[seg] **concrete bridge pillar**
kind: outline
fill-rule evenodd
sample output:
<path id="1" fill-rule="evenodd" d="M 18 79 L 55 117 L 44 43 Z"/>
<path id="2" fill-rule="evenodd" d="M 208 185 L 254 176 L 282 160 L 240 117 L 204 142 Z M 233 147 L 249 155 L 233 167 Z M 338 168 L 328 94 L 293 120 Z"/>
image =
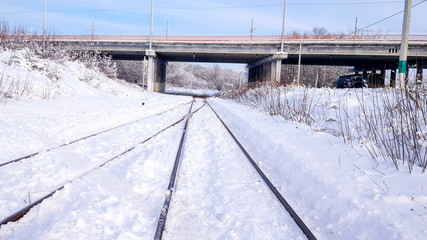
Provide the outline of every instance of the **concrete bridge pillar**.
<path id="1" fill-rule="evenodd" d="M 391 88 L 395 88 L 396 86 L 396 68 L 392 69 L 391 68 L 390 82 L 390 86 Z"/>
<path id="2" fill-rule="evenodd" d="M 416 71 L 416 82 L 421 84 L 423 79 L 423 67 L 424 63 L 423 58 L 417 58 L 416 63 L 417 68 Z"/>
<path id="3" fill-rule="evenodd" d="M 166 77 L 166 71 L 167 61 L 165 61 L 157 57 L 155 52 L 152 50 L 147 50 L 146 53 L 147 58 L 148 56 L 147 77 L 147 90 L 150 92 L 159 92 L 161 93 L 165 91 Z"/>
<path id="4" fill-rule="evenodd" d="M 281 69 L 281 60 L 287 58 L 287 53 L 279 52 L 269 57 L 265 58 L 253 63 L 247 64 L 248 72 L 248 87 L 255 87 L 265 85 L 274 85 L 280 83 Z"/>

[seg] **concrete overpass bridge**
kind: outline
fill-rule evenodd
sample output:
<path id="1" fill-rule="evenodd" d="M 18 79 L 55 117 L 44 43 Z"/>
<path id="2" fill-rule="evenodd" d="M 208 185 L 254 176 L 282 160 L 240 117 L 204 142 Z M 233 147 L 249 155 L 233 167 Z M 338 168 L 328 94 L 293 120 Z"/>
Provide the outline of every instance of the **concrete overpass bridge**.
<path id="1" fill-rule="evenodd" d="M 167 36 L 152 36 L 152 50 L 149 49 L 149 36 L 127 36 L 119 35 L 115 36 L 97 35 L 61 35 L 53 37 L 49 40 L 76 43 L 76 48 L 81 50 L 82 42 L 87 42 L 85 49 L 98 51 L 102 53 L 111 55 L 114 60 L 141 60 L 148 57 L 149 63 L 149 71 L 153 72 L 149 78 L 148 86 L 151 91 L 163 92 L 165 88 L 166 67 L 168 61 L 193 62 L 236 63 L 246 63 L 249 71 L 248 84 L 267 84 L 275 81 L 280 82 L 281 64 L 297 64 L 300 53 L 304 65 L 325 65 L 352 66 L 362 71 L 370 70 L 374 71 L 379 70 L 384 73 L 388 69 L 396 70 L 398 64 L 400 49 L 400 35 L 353 35 L 342 36 L 338 35 L 304 36 L 286 36 L 284 48 L 284 52 L 280 52 L 280 46 L 281 36 Z M 427 67 L 427 41 L 427 35 L 415 35 L 409 37 L 408 58 L 408 66 L 417 66 L 417 73 L 422 77 L 422 70 Z M 396 77 L 392 74 L 392 78 Z"/>

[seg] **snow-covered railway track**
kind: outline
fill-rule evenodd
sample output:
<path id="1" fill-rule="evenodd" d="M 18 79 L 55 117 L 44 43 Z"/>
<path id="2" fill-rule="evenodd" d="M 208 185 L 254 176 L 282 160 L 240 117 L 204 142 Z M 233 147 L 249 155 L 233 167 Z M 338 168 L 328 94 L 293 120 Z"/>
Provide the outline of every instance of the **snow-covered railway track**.
<path id="1" fill-rule="evenodd" d="M 172 172 L 163 207 L 158 221 L 154 239 L 192 239 L 209 238 L 213 239 L 235 237 L 267 238 L 287 235 L 289 239 L 298 239 L 305 235 L 306 238 L 311 240 L 316 238 L 259 167 L 214 109 L 208 104 L 210 109 L 198 114 L 199 118 L 188 124 L 188 119 L 181 137 L 180 146 L 176 156 L 174 168 Z M 263 217 L 252 219 L 253 226 L 240 226 L 242 220 L 235 220 L 251 218 L 252 210 L 259 208 L 258 204 L 264 208 L 259 214 Z M 242 211 L 237 209 L 240 203 L 250 207 Z M 227 212 L 230 207 L 239 213 L 235 216 Z M 196 125 L 197 132 L 187 129 L 188 125 Z M 249 181 L 254 181 L 255 188 L 247 185 Z M 235 160 L 247 159 L 246 164 Z M 236 186 L 230 192 L 229 188 L 231 184 Z M 281 223 L 275 223 L 271 226 L 274 221 L 284 221 Z M 252 200 L 245 203 L 245 197 Z M 270 192 L 264 190 L 265 186 L 269 188 Z M 241 197 L 233 194 L 241 192 Z M 253 227 L 257 230 L 248 230 Z M 174 191 L 176 197 L 172 198 Z M 259 182 L 264 181 L 264 186 Z M 218 178 L 212 178 L 213 174 Z M 240 228 L 241 232 L 235 232 Z M 217 119 L 217 124 L 213 118 Z M 241 171 L 245 173 L 236 173 Z"/>
<path id="2" fill-rule="evenodd" d="M 120 128 L 136 123 L 140 122 L 147 119 L 157 116 L 159 116 L 176 109 L 184 105 L 190 104 L 192 102 L 188 102 L 188 103 L 179 105 L 161 112 L 148 116 L 129 122 L 101 131 L 82 137 L 76 139 L 65 143 L 60 144 L 56 146 L 43 150 L 42 150 L 20 157 L 0 163 L 0 167 L 2 167 L 10 164 L 19 162 L 23 160 L 31 158 L 40 154 L 40 153 L 52 151 L 84 140 L 103 134 L 114 130 Z"/>
<path id="3" fill-rule="evenodd" d="M 152 139 L 169 129 L 170 129 L 188 118 L 191 113 L 194 101 L 192 101 L 188 111 L 182 118 L 182 114 L 178 120 L 171 118 L 168 122 L 159 124 L 164 126 L 160 128 L 158 126 L 156 132 L 143 140 L 140 140 L 136 142 L 133 142 L 133 146 L 129 147 L 125 150 L 121 150 L 119 153 L 108 159 L 96 164 L 95 166 L 91 166 L 78 173 L 78 176 L 75 176 L 70 179 L 65 181 L 64 180 L 62 184 L 58 184 L 55 188 L 55 186 L 50 188 L 55 190 L 53 190 L 34 201 L 30 199 L 30 194 L 26 202 L 26 206 L 17 211 L 2 219 L 0 226 L 5 224 L 19 220 L 21 218 L 33 208 L 45 200 L 53 196 L 57 192 L 64 189 L 67 184 L 71 183 L 77 179 L 80 179 L 92 173 L 96 170 L 101 168 L 105 166 L 106 164 L 118 159 L 132 151 L 138 146 L 142 145 Z M 11 208 L 22 205 L 16 202 L 12 204 L 3 204 L 5 199 L 1 201 L 2 203 L 2 207 Z M 9 210 L 2 209 L 0 217 L 4 217 Z M 8 188 L 14 188 L 13 184 L 8 186 L 3 186 L 3 189 Z M 166 112 L 158 113 L 157 116 L 161 115 Z M 23 176 L 22 179 L 26 179 L 26 176 Z M 168 125 L 165 127 L 166 123 Z M 169 111 L 173 109 L 167 110 Z M 29 183 L 30 185 L 33 183 Z M 8 205 L 7 207 L 4 205 Z"/>
<path id="4" fill-rule="evenodd" d="M 268 178 L 265 174 L 256 163 L 254 160 L 235 136 L 218 114 L 212 107 L 209 103 L 208 105 L 212 110 L 225 128 L 244 154 L 248 160 L 255 169 L 264 182 L 275 196 L 280 203 L 286 210 L 290 215 L 298 226 L 306 236 L 310 240 L 315 240 L 316 238 L 311 231 L 301 219 L 281 194 Z"/>
<path id="5" fill-rule="evenodd" d="M 300 220 L 293 220 L 283 208 L 289 209 L 283 203 L 284 199 L 262 172 L 215 111 L 205 106 L 206 102 L 196 100 L 186 112 L 185 116 L 173 123 L 163 124 L 163 128 L 143 141 L 88 170 L 84 173 L 66 182 L 0 222 L 0 237 L 23 238 L 18 236 L 23 233 L 27 238 L 31 229 L 40 228 L 33 239 L 56 239 L 58 235 L 67 238 L 78 232 L 81 239 L 92 236 L 94 229 L 104 238 L 135 236 L 139 238 L 170 239 L 201 239 L 256 238 L 271 239 L 280 236 L 287 239 L 316 239 Z M 17 223 L 7 224 L 22 217 L 38 204 L 34 211 Z M 164 203 L 162 208 L 163 189 L 168 186 Z M 155 137 L 151 144 L 143 144 Z M 104 224 L 116 218 L 115 223 Z M 289 215 L 297 215 L 292 210 Z M 170 177 L 169 185 L 165 182 Z M 179 123 L 180 128 L 174 127 Z"/>

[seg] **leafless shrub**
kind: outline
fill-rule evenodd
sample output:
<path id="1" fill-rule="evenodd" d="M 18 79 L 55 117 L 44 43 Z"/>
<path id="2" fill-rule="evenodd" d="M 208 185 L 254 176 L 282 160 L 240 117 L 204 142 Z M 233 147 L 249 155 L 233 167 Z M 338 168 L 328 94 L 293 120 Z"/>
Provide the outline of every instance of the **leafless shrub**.
<path id="1" fill-rule="evenodd" d="M 398 167 L 398 162 L 406 163 L 410 172 L 411 172 L 415 164 L 421 167 L 425 171 L 427 162 L 426 141 L 427 136 L 426 129 L 426 116 L 427 110 L 426 106 L 427 96 L 425 87 L 415 88 L 408 87 L 403 90 L 389 90 L 389 94 L 384 94 L 374 91 L 375 95 L 372 99 L 372 107 L 367 111 L 361 111 L 361 120 L 369 126 L 368 131 L 365 133 L 379 145 L 378 150 L 381 154 L 391 158 L 397 169 Z"/>
<path id="2" fill-rule="evenodd" d="M 2 103 L 6 101 L 7 99 L 7 93 L 5 89 L 4 78 L 4 71 L 2 75 L 0 78 L 0 103 Z"/>
<path id="3" fill-rule="evenodd" d="M 34 65 L 31 66 L 33 70 L 41 72 L 55 83 L 59 82 L 60 78 L 56 69 L 50 67 L 50 64 L 38 64 L 39 59 L 48 59 L 56 63 L 62 64 L 67 61 L 78 61 L 83 63 L 89 69 L 83 73 L 81 80 L 85 82 L 90 82 L 101 73 L 105 74 L 108 78 L 117 78 L 117 72 L 116 63 L 112 60 L 110 56 L 102 55 L 98 50 L 95 42 L 86 42 L 69 44 L 64 42 L 52 41 L 52 36 L 47 35 L 46 40 L 43 44 L 40 37 L 34 33 L 30 34 L 27 28 L 22 26 L 11 27 L 8 22 L 0 21 L 0 49 L 5 50 L 23 50 L 24 56 L 27 61 Z M 32 85 L 30 80 L 20 80 L 18 76 L 17 80 L 6 86 L 2 78 L 1 92 L 2 94 L 0 101 L 5 101 L 12 96 L 21 97 L 29 94 Z M 49 98 L 55 95 L 50 89 L 50 85 L 46 83 L 43 92 L 43 98 Z M 20 61 L 12 53 L 9 62 L 9 66 Z"/>
<path id="4" fill-rule="evenodd" d="M 374 163 L 378 164 L 377 157 L 383 158 L 386 162 L 391 161 L 394 166 L 399 169 L 400 163 L 407 165 L 410 172 L 412 172 L 414 165 L 420 166 L 424 173 L 427 163 L 427 134 L 426 129 L 427 123 L 426 118 L 427 108 L 426 104 L 427 98 L 426 87 L 421 87 L 411 88 L 407 87 L 405 90 L 389 89 L 378 89 L 354 91 L 358 105 L 354 114 L 355 117 L 351 117 L 348 109 L 345 103 L 340 103 L 337 112 L 338 121 L 337 122 L 338 128 L 344 141 L 350 143 L 356 140 L 364 145 L 370 154 Z"/>
<path id="5" fill-rule="evenodd" d="M 316 121 L 313 115 L 316 103 L 319 100 L 309 92 L 307 88 L 291 87 L 293 86 L 283 87 L 265 86 L 260 88 L 250 89 L 243 94 L 233 97 L 238 101 L 272 115 L 278 115 L 286 119 L 310 125 Z"/>
<path id="6" fill-rule="evenodd" d="M 21 78 L 20 74 L 15 79 L 7 81 L 5 81 L 5 76 L 4 73 L 0 79 L 0 102 L 5 102 L 9 99 L 19 99 L 23 97 L 27 97 L 31 96 L 34 83 L 28 76 L 28 72 L 25 78 Z"/>
<path id="7" fill-rule="evenodd" d="M 222 68 L 218 65 L 214 65 L 211 67 L 207 67 L 199 65 L 188 64 L 176 62 L 172 62 L 168 64 L 166 80 L 167 84 L 176 87 L 180 87 L 206 89 L 215 89 L 221 91 L 226 91 L 244 87 L 242 83 L 242 78 L 243 80 L 245 74 L 237 73 L 229 69 Z"/>
<path id="8" fill-rule="evenodd" d="M 371 156 L 371 160 L 374 165 L 379 165 L 378 159 L 382 159 L 387 163 L 391 163 L 397 170 L 403 164 L 407 165 L 409 172 L 413 172 L 414 166 L 419 166 L 424 173 L 427 166 L 427 90 L 426 86 L 408 87 L 404 90 L 392 89 L 355 89 L 337 92 L 338 101 L 328 110 L 328 104 L 323 104 L 329 98 L 321 99 L 325 91 L 300 87 L 277 87 L 265 86 L 259 88 L 249 89 L 245 92 L 235 91 L 227 96 L 245 104 L 270 114 L 281 116 L 286 119 L 312 126 L 319 122 L 335 122 L 337 131 L 336 136 L 340 136 L 345 142 L 351 145 L 356 143 L 361 144 L 365 147 Z M 327 114 L 335 111 L 335 117 Z"/>
<path id="9" fill-rule="evenodd" d="M 138 81 L 142 82 L 144 81 L 140 78 L 147 76 L 146 69 L 147 68 L 143 68 L 143 66 L 148 64 L 145 63 L 148 61 L 127 61 L 123 60 L 121 61 L 116 61 L 117 71 L 118 78 L 123 79 L 128 82 L 133 83 L 137 83 Z"/>

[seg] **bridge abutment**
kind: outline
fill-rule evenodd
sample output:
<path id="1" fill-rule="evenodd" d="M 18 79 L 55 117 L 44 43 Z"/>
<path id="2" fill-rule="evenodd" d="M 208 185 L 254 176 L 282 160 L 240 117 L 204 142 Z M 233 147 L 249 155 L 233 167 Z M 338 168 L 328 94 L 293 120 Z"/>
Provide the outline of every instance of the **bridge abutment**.
<path id="1" fill-rule="evenodd" d="M 281 63 L 283 59 L 287 58 L 287 53 L 280 52 L 260 60 L 256 62 L 248 64 L 247 66 L 248 70 L 248 87 L 256 87 L 266 85 L 275 85 L 280 83 L 281 69 Z"/>
<path id="2" fill-rule="evenodd" d="M 158 92 L 162 93 L 165 91 L 166 79 L 166 71 L 167 61 L 164 60 L 160 58 L 156 55 L 155 51 L 151 50 L 147 50 L 146 53 L 147 58 L 148 56 L 147 77 L 147 90 L 150 92 Z"/>

